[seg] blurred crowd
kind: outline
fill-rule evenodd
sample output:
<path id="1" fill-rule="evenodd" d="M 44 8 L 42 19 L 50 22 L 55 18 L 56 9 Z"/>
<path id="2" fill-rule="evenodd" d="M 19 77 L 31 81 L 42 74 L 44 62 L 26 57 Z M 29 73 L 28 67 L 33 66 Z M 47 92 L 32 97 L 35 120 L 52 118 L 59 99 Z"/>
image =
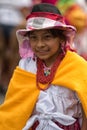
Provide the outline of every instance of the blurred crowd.
<path id="1" fill-rule="evenodd" d="M 33 6 L 34 5 L 40 3 L 49 3 L 53 4 L 58 7 L 61 11 L 61 12 L 65 17 L 67 24 L 70 24 L 75 26 L 77 30 L 76 35 L 74 42 L 72 46 L 76 49 L 77 53 L 83 57 L 87 60 L 87 20 L 87 0 L 0 0 L 0 92 L 4 94 L 5 94 L 10 79 L 16 66 L 17 65 L 20 58 L 18 50 L 18 45 L 16 37 L 16 30 L 19 28 L 25 28 L 25 24 L 26 22 L 25 18 L 30 11 Z"/>
<path id="2" fill-rule="evenodd" d="M 30 0 L 0 0 L 0 89 L 1 93 L 5 93 L 7 89 L 7 87 L 9 83 L 9 81 L 12 75 L 14 69 L 16 65 L 17 65 L 20 58 L 18 50 L 18 45 L 16 37 L 16 30 L 19 28 L 24 28 L 25 26 L 25 18 L 28 12 L 29 12 L 32 5 L 32 1 Z"/>

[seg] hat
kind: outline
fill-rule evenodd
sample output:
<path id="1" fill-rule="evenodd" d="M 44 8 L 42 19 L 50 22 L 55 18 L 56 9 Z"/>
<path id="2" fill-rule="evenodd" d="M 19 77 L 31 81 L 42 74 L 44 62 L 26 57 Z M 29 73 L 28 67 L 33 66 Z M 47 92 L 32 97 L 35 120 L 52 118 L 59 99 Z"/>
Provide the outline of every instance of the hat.
<path id="1" fill-rule="evenodd" d="M 29 38 L 26 35 L 27 32 L 35 30 L 47 29 L 51 29 L 53 28 L 63 30 L 64 35 L 65 35 L 69 38 L 73 35 L 74 35 L 76 30 L 75 27 L 71 26 L 72 25 L 67 25 L 64 20 L 64 17 L 63 17 L 58 9 L 58 8 L 51 4 L 45 3 L 40 3 L 42 4 L 38 4 L 34 6 L 33 7 L 31 12 L 26 18 L 27 23 L 26 24 L 26 29 L 21 29 L 17 30 L 16 34 L 17 36 L 17 38 L 19 42 L 19 51 L 20 55 L 22 58 L 25 57 L 23 58 L 27 57 L 31 57 L 33 54 L 32 50 L 31 50 L 29 42 Z"/>

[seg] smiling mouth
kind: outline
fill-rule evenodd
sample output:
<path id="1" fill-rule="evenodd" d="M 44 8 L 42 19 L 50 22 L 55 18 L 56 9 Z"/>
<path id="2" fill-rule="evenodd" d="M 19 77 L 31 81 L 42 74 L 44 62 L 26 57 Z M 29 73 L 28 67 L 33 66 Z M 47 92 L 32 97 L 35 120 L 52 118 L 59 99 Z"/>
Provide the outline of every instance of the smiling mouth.
<path id="1" fill-rule="evenodd" d="M 41 50 L 36 52 L 39 54 L 46 54 L 50 51 L 46 50 Z"/>

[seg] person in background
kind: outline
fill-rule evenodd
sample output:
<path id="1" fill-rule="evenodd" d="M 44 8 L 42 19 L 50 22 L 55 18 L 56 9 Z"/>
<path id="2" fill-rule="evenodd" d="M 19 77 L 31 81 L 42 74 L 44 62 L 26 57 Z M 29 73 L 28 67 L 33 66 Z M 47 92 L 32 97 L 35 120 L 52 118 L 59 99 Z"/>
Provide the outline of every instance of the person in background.
<path id="1" fill-rule="evenodd" d="M 14 71 L 13 75 L 10 81 L 9 85 L 4 102 L 0 107 L 0 130 L 14 130 L 12 129 L 19 130 L 87 130 L 87 71 L 86 73 L 87 66 L 87 62 L 80 56 L 76 53 L 72 47 L 71 40 L 72 42 L 72 35 L 74 39 L 76 31 L 76 27 L 66 24 L 64 18 L 61 14 L 60 10 L 54 6 L 55 5 L 44 3 L 34 5 L 26 19 L 27 21 L 26 28 L 22 29 L 18 29 L 16 33 L 19 44 L 19 51 L 21 58 L 18 65 Z"/>
<path id="2" fill-rule="evenodd" d="M 42 3 L 49 3 L 55 5 L 56 5 L 57 0 L 42 0 Z"/>
<path id="3" fill-rule="evenodd" d="M 32 0 L 33 6 L 32 7 L 37 4 L 42 3 L 42 0 Z"/>
<path id="4" fill-rule="evenodd" d="M 83 19 L 83 22 L 82 22 L 84 26 L 83 27 L 82 31 L 78 32 L 78 33 L 76 37 L 76 42 L 75 46 L 77 50 L 78 54 L 79 54 L 87 60 L 87 49 L 86 51 L 87 45 L 87 0 L 76 0 L 76 3 L 81 7 L 83 11 L 83 17 L 81 17 L 82 15 L 79 14 L 81 19 Z"/>
<path id="5" fill-rule="evenodd" d="M 16 37 L 15 33 L 16 29 L 18 26 L 23 26 L 23 28 L 25 24 L 24 20 L 25 22 L 25 13 L 29 12 L 29 8 L 32 4 L 32 1 L 30 0 L 20 0 L 22 1 L 14 0 L 0 0 L 0 87 L 1 93 L 5 94 L 7 89 L 8 84 L 11 77 L 14 69 L 16 65 L 17 65 L 20 58 L 19 54 L 18 53 L 18 46 Z M 26 11 L 28 12 L 23 12 L 25 11 L 24 9 L 28 10 Z"/>
<path id="6" fill-rule="evenodd" d="M 77 31 L 74 43 L 73 45 L 77 51 L 77 53 L 83 57 L 87 60 L 87 50 L 86 52 L 87 44 L 87 36 L 86 38 L 87 32 L 87 1 L 85 0 L 59 0 L 56 5 L 60 10 L 61 8 L 61 11 L 64 16 L 66 20 L 67 24 L 70 24 L 76 27 Z"/>

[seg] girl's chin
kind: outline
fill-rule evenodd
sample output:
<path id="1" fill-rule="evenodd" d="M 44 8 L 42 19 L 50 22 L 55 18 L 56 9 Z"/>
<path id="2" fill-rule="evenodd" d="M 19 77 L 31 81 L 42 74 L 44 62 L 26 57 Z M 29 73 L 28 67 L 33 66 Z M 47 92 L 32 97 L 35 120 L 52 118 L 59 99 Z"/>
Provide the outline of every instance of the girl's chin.
<path id="1" fill-rule="evenodd" d="M 40 59 L 42 60 L 46 60 L 50 57 L 46 56 L 36 56 Z"/>

